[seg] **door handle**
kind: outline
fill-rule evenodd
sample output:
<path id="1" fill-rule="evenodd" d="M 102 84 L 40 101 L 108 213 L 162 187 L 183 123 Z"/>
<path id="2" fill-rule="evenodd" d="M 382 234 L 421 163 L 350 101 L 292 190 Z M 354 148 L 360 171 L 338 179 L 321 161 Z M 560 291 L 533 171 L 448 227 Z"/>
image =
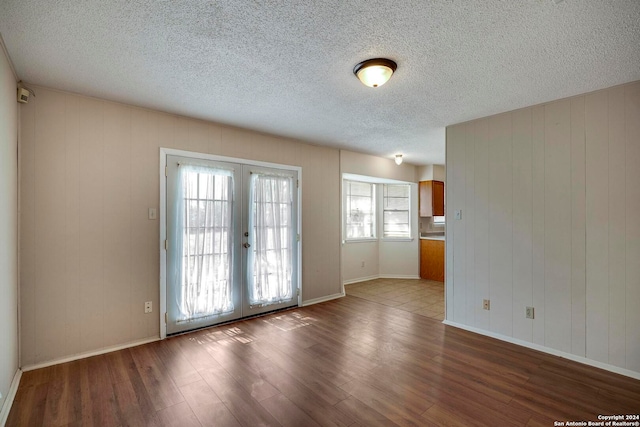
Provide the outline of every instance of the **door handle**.
<path id="1" fill-rule="evenodd" d="M 246 241 L 243 245 L 244 248 L 249 248 L 251 245 L 247 242 Z"/>

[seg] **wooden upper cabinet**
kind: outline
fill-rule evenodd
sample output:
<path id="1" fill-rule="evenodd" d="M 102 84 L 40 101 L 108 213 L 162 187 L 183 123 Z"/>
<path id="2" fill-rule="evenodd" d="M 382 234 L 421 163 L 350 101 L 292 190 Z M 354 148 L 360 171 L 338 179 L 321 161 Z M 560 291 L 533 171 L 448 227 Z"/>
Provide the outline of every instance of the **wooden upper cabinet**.
<path id="1" fill-rule="evenodd" d="M 444 182 L 440 181 L 431 181 L 423 181 L 419 182 L 419 213 L 420 217 L 444 216 Z"/>

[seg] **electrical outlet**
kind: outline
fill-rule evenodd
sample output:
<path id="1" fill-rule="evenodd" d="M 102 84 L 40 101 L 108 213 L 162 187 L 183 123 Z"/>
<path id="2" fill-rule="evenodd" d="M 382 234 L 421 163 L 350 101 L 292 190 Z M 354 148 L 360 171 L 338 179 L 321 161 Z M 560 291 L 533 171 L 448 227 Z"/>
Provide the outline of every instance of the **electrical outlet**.
<path id="1" fill-rule="evenodd" d="M 147 313 L 151 313 L 152 311 L 152 302 L 150 301 L 146 301 L 148 302 L 145 302 L 144 310 L 145 314 Z"/>
<path id="2" fill-rule="evenodd" d="M 526 318 L 530 319 L 534 319 L 534 307 L 526 307 Z"/>
<path id="3" fill-rule="evenodd" d="M 488 299 L 483 299 L 483 309 L 486 310 L 490 310 L 490 300 Z"/>

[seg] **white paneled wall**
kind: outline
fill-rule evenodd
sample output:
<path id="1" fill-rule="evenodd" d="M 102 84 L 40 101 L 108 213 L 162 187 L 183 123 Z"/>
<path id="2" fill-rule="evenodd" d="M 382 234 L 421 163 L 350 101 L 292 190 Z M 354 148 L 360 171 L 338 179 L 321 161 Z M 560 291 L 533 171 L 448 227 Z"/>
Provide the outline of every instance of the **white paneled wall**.
<path id="1" fill-rule="evenodd" d="M 303 301 L 340 294 L 340 163 L 338 150 L 308 145 L 301 142 L 43 88 L 36 88 L 37 96 L 21 107 L 21 317 L 22 367 L 159 336 L 159 221 L 148 219 L 148 208 L 159 208 L 159 148 L 163 147 L 298 166 L 302 166 L 302 207 Z M 154 314 L 144 315 L 144 301 L 153 301 Z"/>
<path id="2" fill-rule="evenodd" d="M 640 97 L 640 81 L 629 84 L 452 126 L 447 131 L 447 321 L 635 372 L 640 373 L 640 247 Z M 535 307 L 535 320 L 525 319 L 526 306 Z M 491 311 L 482 310 L 482 299 L 491 299 Z M 463 210 L 462 220 L 454 220 L 454 210 Z"/>

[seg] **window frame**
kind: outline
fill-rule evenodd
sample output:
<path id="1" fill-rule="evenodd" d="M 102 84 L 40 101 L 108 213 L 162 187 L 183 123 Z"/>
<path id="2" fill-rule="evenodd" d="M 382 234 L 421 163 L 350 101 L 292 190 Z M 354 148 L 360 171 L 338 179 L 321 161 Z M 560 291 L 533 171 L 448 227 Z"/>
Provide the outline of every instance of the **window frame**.
<path id="1" fill-rule="evenodd" d="M 342 223 L 343 231 L 343 241 L 347 242 L 370 241 L 374 241 L 378 240 L 378 219 L 377 206 L 378 200 L 377 193 L 378 189 L 376 183 L 349 178 L 343 178 L 343 206 L 342 211 L 343 219 Z M 371 214 L 372 218 L 371 223 L 371 231 L 373 235 L 369 237 L 348 237 L 348 225 L 347 221 L 349 213 L 348 211 L 350 193 L 347 189 L 350 183 L 357 183 L 369 185 L 371 186 Z"/>
<path id="2" fill-rule="evenodd" d="M 342 172 L 341 177 L 341 204 L 340 208 L 341 226 L 341 240 L 342 244 L 378 242 L 411 242 L 417 239 L 416 233 L 419 228 L 417 207 L 418 205 L 418 183 L 413 181 L 404 181 L 393 179 Z M 376 237 L 366 238 L 347 238 L 347 226 L 346 222 L 347 208 L 347 189 L 345 185 L 345 181 L 352 181 L 370 184 L 374 184 L 376 189 L 375 192 L 376 201 L 375 209 L 376 221 L 375 232 Z M 383 211 L 383 184 L 403 184 L 409 186 L 409 237 L 383 237 L 383 231 L 382 219 Z"/>
<path id="3" fill-rule="evenodd" d="M 413 205 L 412 200 L 412 188 L 410 183 L 382 183 L 381 188 L 382 193 L 381 200 L 381 204 L 380 208 L 382 220 L 380 225 L 381 229 L 380 236 L 382 240 L 389 241 L 409 241 L 413 240 L 412 219 L 411 214 Z M 385 212 L 407 212 L 408 236 L 389 236 L 385 235 Z M 403 186 L 407 188 L 407 198 L 408 205 L 407 209 L 398 210 L 396 209 L 385 209 L 385 202 L 388 196 L 385 196 L 385 191 L 388 186 Z"/>
<path id="4" fill-rule="evenodd" d="M 445 225 L 446 221 L 446 216 L 434 216 L 433 219 L 433 224 L 436 225 Z M 442 218 L 441 222 L 439 219 L 437 222 L 435 218 Z"/>

